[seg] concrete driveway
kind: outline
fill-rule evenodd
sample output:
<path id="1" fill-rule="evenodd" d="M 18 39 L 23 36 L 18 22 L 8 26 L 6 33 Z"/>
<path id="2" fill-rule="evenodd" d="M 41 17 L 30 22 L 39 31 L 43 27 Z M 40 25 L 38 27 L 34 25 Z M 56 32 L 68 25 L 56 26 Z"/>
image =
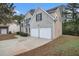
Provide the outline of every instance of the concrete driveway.
<path id="1" fill-rule="evenodd" d="M 13 39 L 9 40 L 0 41 L 0 56 L 10 56 L 19 54 L 30 50 L 41 46 L 51 41 L 50 39 L 43 39 L 31 37 L 25 37 L 17 36 L 17 39 Z"/>

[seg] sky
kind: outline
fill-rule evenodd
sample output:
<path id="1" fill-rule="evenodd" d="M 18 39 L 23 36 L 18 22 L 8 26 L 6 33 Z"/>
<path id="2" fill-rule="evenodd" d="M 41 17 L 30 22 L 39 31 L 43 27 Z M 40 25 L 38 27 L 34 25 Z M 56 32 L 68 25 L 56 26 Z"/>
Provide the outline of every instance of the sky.
<path id="1" fill-rule="evenodd" d="M 16 6 L 15 9 L 17 13 L 17 15 L 22 14 L 26 14 L 30 9 L 34 9 L 39 8 L 39 7 L 44 9 L 47 10 L 51 8 L 52 8 L 65 4 L 63 3 L 15 3 L 14 5 Z"/>

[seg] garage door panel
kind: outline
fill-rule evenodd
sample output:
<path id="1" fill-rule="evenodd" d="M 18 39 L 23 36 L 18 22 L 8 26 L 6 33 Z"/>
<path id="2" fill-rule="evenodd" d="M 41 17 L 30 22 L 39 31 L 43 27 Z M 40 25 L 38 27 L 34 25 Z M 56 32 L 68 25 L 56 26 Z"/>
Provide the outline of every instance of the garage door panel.
<path id="1" fill-rule="evenodd" d="M 38 29 L 31 29 L 31 36 L 38 37 Z"/>
<path id="2" fill-rule="evenodd" d="M 1 29 L 1 34 L 7 34 L 7 30 L 5 29 Z"/>
<path id="3" fill-rule="evenodd" d="M 40 28 L 40 38 L 44 38 L 51 39 L 51 28 Z"/>
<path id="4" fill-rule="evenodd" d="M 31 29 L 31 36 L 36 37 L 44 38 L 49 39 L 51 39 L 51 28 L 40 28 L 39 31 L 37 27 L 36 29 Z"/>

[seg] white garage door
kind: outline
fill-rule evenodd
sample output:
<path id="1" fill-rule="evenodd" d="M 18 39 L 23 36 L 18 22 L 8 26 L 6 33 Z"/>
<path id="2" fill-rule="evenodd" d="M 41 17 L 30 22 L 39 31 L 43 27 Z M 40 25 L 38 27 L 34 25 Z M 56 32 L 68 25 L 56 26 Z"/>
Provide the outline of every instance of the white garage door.
<path id="1" fill-rule="evenodd" d="M 7 29 L 1 29 L 1 34 L 7 34 Z"/>
<path id="2" fill-rule="evenodd" d="M 38 37 L 38 29 L 31 29 L 31 36 L 36 37 Z"/>
<path id="3" fill-rule="evenodd" d="M 51 39 L 51 28 L 40 28 L 39 30 L 37 29 L 31 29 L 31 36 L 36 37 L 44 38 Z"/>
<path id="4" fill-rule="evenodd" d="M 51 28 L 40 28 L 40 38 L 44 38 L 51 39 Z"/>

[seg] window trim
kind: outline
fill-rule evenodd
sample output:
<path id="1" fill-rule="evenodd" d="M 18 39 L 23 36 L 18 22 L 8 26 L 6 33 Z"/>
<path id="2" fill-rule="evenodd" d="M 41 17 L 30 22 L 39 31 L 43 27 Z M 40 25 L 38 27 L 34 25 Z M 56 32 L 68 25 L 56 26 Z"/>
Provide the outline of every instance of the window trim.
<path id="1" fill-rule="evenodd" d="M 38 13 L 40 14 L 36 14 L 36 21 L 42 21 L 42 13 Z"/>

